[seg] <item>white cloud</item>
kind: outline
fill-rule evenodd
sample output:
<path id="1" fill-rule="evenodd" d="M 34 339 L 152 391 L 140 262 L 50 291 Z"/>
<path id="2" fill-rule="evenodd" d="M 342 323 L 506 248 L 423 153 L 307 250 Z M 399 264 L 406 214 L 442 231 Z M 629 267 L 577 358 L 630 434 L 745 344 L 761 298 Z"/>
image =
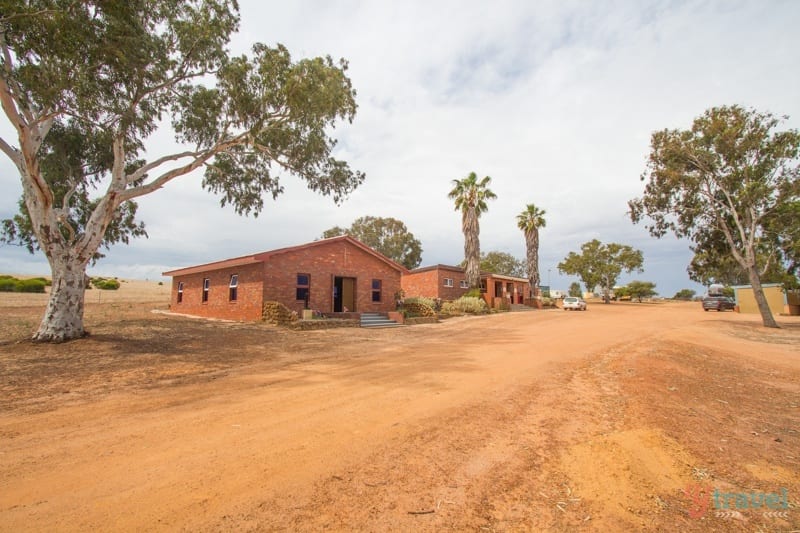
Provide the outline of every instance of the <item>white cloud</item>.
<path id="1" fill-rule="evenodd" d="M 796 128 L 800 119 L 800 36 L 795 30 L 800 4 L 793 2 L 504 2 L 273 2 L 242 0 L 242 26 L 231 47 L 245 54 L 254 41 L 285 43 L 295 58 L 328 54 L 350 60 L 349 73 L 358 92 L 359 112 L 353 125 L 341 124 L 334 132 L 340 140 L 339 155 L 367 174 L 367 180 L 341 207 L 307 190 L 297 178 L 283 177 L 287 192 L 274 203 L 270 198 L 258 219 L 239 217 L 230 208 L 219 209 L 218 199 L 200 189 L 201 175 L 181 179 L 139 202 L 151 239 L 135 241 L 126 249 L 115 247 L 97 268 L 129 275 L 127 271 L 157 276 L 160 270 L 308 241 L 334 225 L 346 225 L 361 215 L 393 216 L 404 221 L 423 243 L 425 263 L 460 262 L 463 248 L 459 216 L 446 196 L 453 180 L 472 172 L 493 177 L 493 189 L 499 196 L 481 220 L 481 247 L 524 255 L 524 242 L 513 217 L 530 201 L 547 210 L 547 228 L 542 231 L 542 271 L 551 270 L 551 284 L 565 287 L 570 280 L 557 275 L 555 264 L 589 238 L 629 243 L 645 251 L 646 271 L 635 278 L 653 280 L 666 295 L 691 284 L 684 272 L 690 256 L 686 242 L 651 239 L 643 228 L 632 226 L 626 216 L 627 200 L 639 195 L 650 133 L 661 128 L 683 128 L 710 106 L 737 103 L 793 117 L 788 125 Z M 12 166 L 5 160 L 0 161 L 0 217 L 12 213 L 20 188 Z M 0 249 L 0 268 L 23 257 L 7 247 Z M 150 147 L 169 147 L 169 132 L 160 132 Z M 0 120 L 0 132 L 7 135 L 7 125 Z"/>

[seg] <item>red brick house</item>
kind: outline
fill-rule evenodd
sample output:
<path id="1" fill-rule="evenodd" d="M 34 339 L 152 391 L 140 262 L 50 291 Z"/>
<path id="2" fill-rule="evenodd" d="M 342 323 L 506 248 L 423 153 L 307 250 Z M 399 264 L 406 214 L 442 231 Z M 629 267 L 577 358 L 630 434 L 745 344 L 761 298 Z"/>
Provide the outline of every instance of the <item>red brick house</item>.
<path id="1" fill-rule="evenodd" d="M 439 264 L 431 266 L 415 269 L 403 275 L 402 280 L 402 287 L 406 297 L 421 296 L 431 298 L 438 298 L 445 301 L 454 300 L 462 296 L 469 290 L 464 269 L 459 267 Z M 481 292 L 484 299 L 490 307 L 498 307 L 501 303 L 512 304 L 522 304 L 532 296 L 528 279 L 501 275 L 484 272 L 481 276 Z"/>
<path id="2" fill-rule="evenodd" d="M 406 297 L 420 296 L 434 299 L 439 298 L 445 301 L 454 300 L 462 296 L 469 288 L 467 283 L 464 268 L 439 264 L 412 270 L 402 277 L 402 288 Z"/>
<path id="3" fill-rule="evenodd" d="M 401 290 L 401 276 L 408 271 L 404 267 L 349 236 L 341 236 L 290 247 L 164 272 L 163 276 L 172 276 L 171 311 L 193 315 L 238 320 L 261 320 L 263 302 L 277 301 L 298 312 L 305 308 L 331 313 L 387 312 L 395 310 L 395 295 Z"/>

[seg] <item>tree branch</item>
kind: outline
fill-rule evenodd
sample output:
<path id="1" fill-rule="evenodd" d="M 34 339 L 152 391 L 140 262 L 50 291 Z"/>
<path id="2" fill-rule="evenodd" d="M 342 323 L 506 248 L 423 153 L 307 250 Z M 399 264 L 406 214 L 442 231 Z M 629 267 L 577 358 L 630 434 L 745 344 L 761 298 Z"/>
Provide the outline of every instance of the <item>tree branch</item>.
<path id="1" fill-rule="evenodd" d="M 0 138 L 0 150 L 2 150 L 17 167 L 22 174 L 24 171 L 24 160 L 22 155 L 20 151 L 8 144 L 4 139 Z"/>
<path id="2" fill-rule="evenodd" d="M 250 133 L 245 132 L 227 141 L 218 143 L 210 149 L 199 153 L 189 153 L 185 156 L 194 157 L 194 160 L 182 166 L 167 172 L 147 184 L 122 191 L 118 198 L 117 205 L 134 198 L 148 194 L 157 190 L 173 179 L 191 172 L 203 165 L 210 159 L 217 154 L 225 151 L 234 146 L 243 144 L 248 140 Z M 166 156 L 158 161 L 162 164 L 167 161 L 179 159 L 181 157 L 171 156 Z M 131 176 L 138 174 L 144 167 L 154 168 L 153 165 L 145 165 Z M 129 176 L 128 183 L 133 182 Z"/>
<path id="3" fill-rule="evenodd" d="M 25 118 L 21 116 L 17 105 L 18 103 L 14 97 L 12 92 L 4 77 L 0 77 L 0 105 L 21 138 L 23 131 L 27 125 Z"/>
<path id="4" fill-rule="evenodd" d="M 162 157 L 144 165 L 126 177 L 126 185 L 133 183 L 141 179 L 150 171 L 168 162 L 175 161 L 189 157 L 199 157 L 203 152 L 192 151 L 188 151 Z"/>
<path id="5" fill-rule="evenodd" d="M 21 176 L 30 180 L 39 197 L 45 205 L 52 205 L 53 199 L 53 194 L 48 184 L 42 178 L 38 171 L 38 161 L 35 156 L 37 150 L 41 143 L 41 139 L 34 141 L 30 135 L 30 130 L 24 118 L 19 115 L 18 102 L 13 99 L 11 91 L 4 78 L 0 76 L 0 103 L 4 111 L 17 131 L 20 144 L 19 152 L 22 158 Z"/>

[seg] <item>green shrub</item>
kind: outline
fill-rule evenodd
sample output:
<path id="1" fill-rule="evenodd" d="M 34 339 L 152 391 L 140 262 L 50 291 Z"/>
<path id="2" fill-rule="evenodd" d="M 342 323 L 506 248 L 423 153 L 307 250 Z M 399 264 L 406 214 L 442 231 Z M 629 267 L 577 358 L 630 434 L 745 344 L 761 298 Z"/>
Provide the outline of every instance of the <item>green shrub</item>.
<path id="1" fill-rule="evenodd" d="M 21 292 L 32 293 L 44 293 L 46 284 L 44 280 L 40 279 L 28 279 L 24 280 L 17 281 L 17 291 Z"/>
<path id="2" fill-rule="evenodd" d="M 433 298 L 421 297 L 409 297 L 404 299 L 404 303 L 420 303 L 432 308 L 436 308 L 436 302 Z"/>
<path id="3" fill-rule="evenodd" d="M 34 278 L 21 280 L 8 275 L 0 276 L 0 292 L 17 292 L 40 293 L 45 293 L 46 280 L 43 278 Z"/>
<path id="4" fill-rule="evenodd" d="M 482 298 L 469 296 L 463 296 L 455 301 L 443 303 L 442 312 L 446 314 L 480 314 L 488 312 L 488 307 L 486 303 Z"/>
<path id="5" fill-rule="evenodd" d="M 436 303 L 433 299 L 421 297 L 412 297 L 410 298 L 406 298 L 403 302 L 404 315 L 407 317 L 436 317 Z"/>
<path id="6" fill-rule="evenodd" d="M 469 290 L 461 297 L 469 297 L 480 298 L 482 297 L 481 290 L 478 288 L 473 288 Z"/>
<path id="7" fill-rule="evenodd" d="M 95 288 L 103 290 L 117 290 L 120 286 L 120 282 L 116 279 L 92 278 L 91 283 Z"/>

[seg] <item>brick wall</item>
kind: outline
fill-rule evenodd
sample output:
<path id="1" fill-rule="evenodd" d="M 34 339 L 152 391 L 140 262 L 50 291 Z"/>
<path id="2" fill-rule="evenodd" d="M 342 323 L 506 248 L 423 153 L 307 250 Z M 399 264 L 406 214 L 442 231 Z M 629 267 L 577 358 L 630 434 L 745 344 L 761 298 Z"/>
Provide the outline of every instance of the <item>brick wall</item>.
<path id="1" fill-rule="evenodd" d="M 261 319 L 263 264 L 259 263 L 244 266 L 234 267 L 175 277 L 173 277 L 170 309 L 174 312 L 199 316 L 238 320 L 257 320 Z M 229 285 L 232 274 L 237 274 L 239 279 L 237 291 L 237 298 L 234 302 L 229 299 Z M 209 278 L 210 282 L 207 302 L 202 302 L 203 282 L 204 278 Z M 184 283 L 182 302 L 178 304 L 178 284 Z"/>
<path id="2" fill-rule="evenodd" d="M 445 301 L 450 301 L 458 299 L 466 293 L 469 289 L 467 288 L 461 288 L 461 281 L 466 279 L 466 273 L 459 271 L 455 271 L 444 269 L 437 269 L 438 273 L 439 298 Z M 453 279 L 453 287 L 445 287 L 445 279 Z"/>
<path id="3" fill-rule="evenodd" d="M 402 287 L 405 297 L 417 297 L 438 298 L 438 270 L 434 269 L 421 272 L 405 274 L 402 278 Z"/>
<path id="4" fill-rule="evenodd" d="M 399 271 L 388 264 L 347 241 L 336 241 L 279 253 L 265 259 L 263 294 L 264 301 L 273 300 L 281 302 L 290 309 L 300 311 L 304 308 L 304 302 L 296 299 L 297 273 L 310 274 L 310 293 L 309 308 L 323 312 L 332 312 L 334 276 L 356 278 L 355 292 L 356 308 L 349 311 L 366 312 L 386 312 L 395 310 L 395 294 L 401 289 L 401 275 Z M 372 279 L 381 280 L 381 302 L 372 302 Z"/>
<path id="5" fill-rule="evenodd" d="M 493 277 L 491 274 L 486 277 L 487 290 L 483 295 L 485 302 L 491 307 L 497 307 L 502 300 L 507 304 L 521 304 L 530 297 L 530 283 Z M 499 297 L 495 297 L 495 283 L 501 283 L 501 292 Z"/>
<path id="6" fill-rule="evenodd" d="M 444 268 L 432 268 L 417 272 L 413 272 L 403 276 L 402 283 L 403 289 L 406 297 L 421 296 L 431 298 L 440 298 L 445 301 L 454 300 L 464 295 L 468 289 L 460 288 L 460 282 L 465 279 L 465 273 L 461 271 L 456 271 Z M 445 287 L 445 279 L 453 279 L 453 287 Z"/>

